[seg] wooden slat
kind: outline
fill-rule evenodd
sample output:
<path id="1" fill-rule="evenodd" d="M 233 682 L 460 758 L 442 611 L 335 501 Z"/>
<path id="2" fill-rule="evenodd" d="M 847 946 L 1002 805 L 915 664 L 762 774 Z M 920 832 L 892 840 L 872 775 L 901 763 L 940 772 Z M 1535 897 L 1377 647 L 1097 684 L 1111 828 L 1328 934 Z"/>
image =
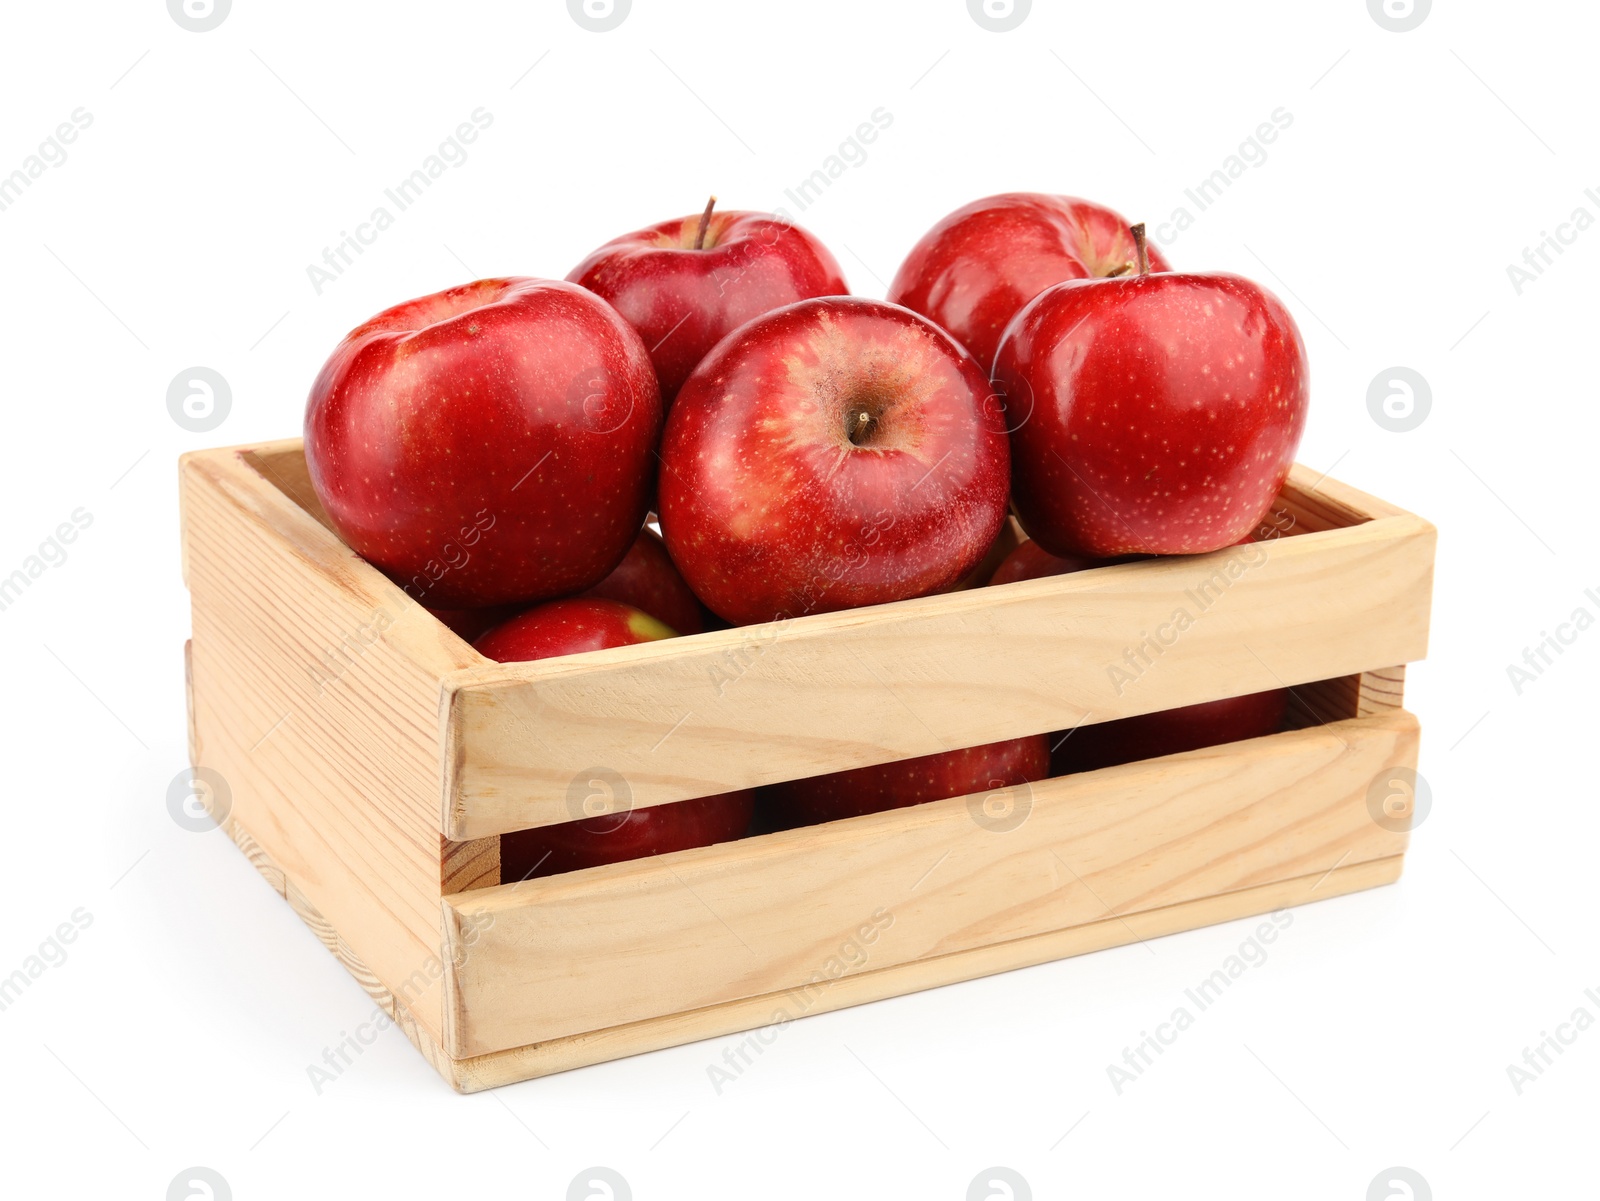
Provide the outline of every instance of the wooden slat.
<path id="1" fill-rule="evenodd" d="M 411 1009 L 436 1040 L 442 1028 L 442 995 L 437 977 L 424 972 L 439 955 L 439 904 L 446 885 L 438 819 L 439 678 L 476 658 L 468 647 L 356 556 L 236 451 L 186 455 L 181 471 L 185 551 L 194 625 L 190 657 L 196 762 L 219 772 L 230 786 L 232 812 L 387 989 L 412 998 Z"/>
<path id="2" fill-rule="evenodd" d="M 1418 517 L 1393 514 L 1347 528 L 1282 538 L 1207 555 L 1154 560 L 793 621 L 781 629 L 759 626 L 527 664 L 493 664 L 460 672 L 447 679 L 442 716 L 445 746 L 441 828 L 460 841 L 567 820 L 570 782 L 598 766 L 621 774 L 640 807 L 1258 691 L 1338 677 L 1426 655 L 1435 531 Z M 1164 630 L 1177 634 L 1170 648 L 1154 655 L 1147 640 Z"/>
<path id="3" fill-rule="evenodd" d="M 471 1093 L 644 1052 L 732 1034 L 927 989 L 1327 899 L 1394 882 L 1402 875 L 1402 855 L 1341 866 L 1284 881 L 1117 917 L 885 969 L 853 972 L 802 993 L 774 993 L 466 1059 L 452 1059 L 440 1052 L 435 1063 L 459 1092 Z"/>
<path id="4" fill-rule="evenodd" d="M 890 968 L 854 971 L 798 994 L 773 993 L 470 1058 L 453 1060 L 400 1000 L 370 970 L 235 817 L 221 823 L 250 862 L 434 1068 L 457 1091 L 470 1093 L 636 1054 L 725 1035 L 966 980 L 1330 898 L 1395 881 L 1401 875 L 1402 856 L 1342 866 L 1289 880 L 1112 918 Z"/>
<path id="5" fill-rule="evenodd" d="M 1004 832 L 980 828 L 966 798 L 448 897 L 444 905 L 449 980 L 444 1045 L 452 1057 L 463 1058 L 804 986 L 862 927 L 892 915 L 866 955 L 873 970 L 999 943 L 1403 853 L 1407 837 L 1373 823 L 1366 804 L 1370 782 L 1387 767 L 1416 764 L 1418 724 L 1403 710 L 1034 784 L 1026 821 Z"/>
<path id="6" fill-rule="evenodd" d="M 1400 665 L 1303 685 L 1291 689 L 1285 728 L 1301 728 L 1356 717 L 1368 716 L 1402 708 L 1404 693 L 1405 667 Z"/>

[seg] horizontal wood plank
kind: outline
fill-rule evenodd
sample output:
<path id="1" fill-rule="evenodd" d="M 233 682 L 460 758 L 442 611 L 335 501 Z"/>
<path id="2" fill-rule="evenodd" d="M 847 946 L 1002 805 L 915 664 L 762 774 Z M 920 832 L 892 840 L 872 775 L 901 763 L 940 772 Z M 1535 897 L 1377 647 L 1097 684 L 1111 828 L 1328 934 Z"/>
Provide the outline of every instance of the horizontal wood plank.
<path id="1" fill-rule="evenodd" d="M 448 678 L 441 714 L 445 747 L 441 824 L 448 837 L 460 841 L 571 819 L 569 790 L 601 768 L 625 779 L 634 806 L 641 807 L 1313 681 L 1421 659 L 1426 654 L 1435 531 L 1423 520 L 1399 513 L 1345 528 L 1274 539 L 1204 555 L 1131 563 L 1067 575 L 533 663 L 485 665 Z"/>
<path id="2" fill-rule="evenodd" d="M 458 1059 L 792 989 L 804 989 L 838 959 L 875 970 L 1150 910 L 1403 853 L 1407 835 L 1380 828 L 1367 811 L 1368 787 L 1388 767 L 1416 764 L 1418 729 L 1413 716 L 1401 711 L 1052 780 L 990 799 L 1024 819 L 996 827 L 976 797 L 955 799 L 650 859 L 454 895 L 443 900 L 448 968 L 445 1049 Z"/>
<path id="3" fill-rule="evenodd" d="M 793 1020 L 936 987 L 1328 899 L 1395 882 L 1402 874 L 1403 856 L 1391 856 L 1249 888 L 892 967 L 850 973 L 800 994 L 773 993 L 465 1059 L 452 1059 L 438 1051 L 428 1056 L 458 1091 L 470 1093 L 637 1054 L 786 1023 Z"/>

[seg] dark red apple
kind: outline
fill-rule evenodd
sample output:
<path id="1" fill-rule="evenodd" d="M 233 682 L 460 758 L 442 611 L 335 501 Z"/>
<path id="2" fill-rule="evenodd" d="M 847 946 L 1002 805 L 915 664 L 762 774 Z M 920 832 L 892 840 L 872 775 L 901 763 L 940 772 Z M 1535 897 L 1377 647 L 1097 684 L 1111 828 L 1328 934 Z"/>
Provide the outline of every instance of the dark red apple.
<path id="1" fill-rule="evenodd" d="M 713 611 L 737 625 L 928 595 L 962 579 L 982 560 L 1006 519 L 1008 450 L 1003 418 L 976 363 L 949 335 L 911 311 L 877 301 L 837 297 L 799 302 L 754 320 L 718 345 L 687 380 L 669 415 L 661 452 L 660 519 L 668 551 L 692 589 Z"/>
<path id="2" fill-rule="evenodd" d="M 471 642 L 484 632 L 518 612 L 518 606 L 510 605 L 476 609 L 430 609 L 433 615 L 465 641 Z"/>
<path id="3" fill-rule="evenodd" d="M 1032 193 L 1009 193 L 980 199 L 950 213 L 919 240 L 896 273 L 887 298 L 928 317 L 947 330 L 976 357 L 987 373 L 1005 328 L 1017 312 L 1044 289 L 1065 280 L 1109 276 L 1132 270 L 1137 259 L 1128 224 L 1118 213 L 1095 203 L 1070 197 Z M 1168 269 L 1160 255 L 1152 251 L 1152 262 L 1159 271 Z"/>
<path id="4" fill-rule="evenodd" d="M 601 597 L 632 605 L 657 618 L 680 634 L 700 633 L 705 629 L 705 617 L 700 603 L 673 564 L 660 537 L 646 526 L 640 532 L 622 562 L 601 582 L 585 592 L 584 596 Z"/>
<path id="5" fill-rule="evenodd" d="M 727 334 L 759 315 L 802 299 L 845 294 L 849 291 L 836 259 L 812 234 L 772 214 L 741 211 L 714 212 L 710 204 L 704 213 L 666 221 L 612 240 L 593 252 L 566 277 L 609 301 L 641 334 L 656 370 L 665 406 L 670 407 L 684 380 L 710 349 Z"/>
<path id="6" fill-rule="evenodd" d="M 752 790 L 741 791 L 609 814 L 503 835 L 501 839 L 501 882 L 507 883 L 743 838 L 750 828 L 755 801 Z"/>
<path id="7" fill-rule="evenodd" d="M 1061 775 L 1166 755 L 1275 733 L 1282 724 L 1288 696 L 1286 688 L 1089 725 L 1052 735 L 1051 775 Z"/>
<path id="8" fill-rule="evenodd" d="M 472 608 L 572 594 L 598 582 L 619 563 L 643 522 L 653 484 L 654 452 L 663 417 L 658 389 L 645 347 L 632 327 L 594 294 L 568 283 L 515 278 L 483 280 L 391 307 L 348 335 L 323 367 L 311 390 L 305 418 L 305 450 L 312 486 L 344 541 L 424 604 L 439 609 Z"/>
<path id="9" fill-rule="evenodd" d="M 604 598 L 573 598 L 540 604 L 505 621 L 479 636 L 473 645 L 483 656 L 500 662 L 529 661 L 674 637 L 676 632 L 656 618 L 632 606 Z"/>
<path id="10" fill-rule="evenodd" d="M 1022 542 L 1002 561 L 988 581 L 991 586 L 1074 572 L 1104 564 L 1100 561 L 1078 556 L 1064 558 L 1052 555 L 1030 539 Z"/>
<path id="11" fill-rule="evenodd" d="M 993 379 L 1012 417 L 1012 500 L 1023 528 L 1051 554 L 1103 558 L 1134 553 L 1185 554 L 1211 551 L 1237 543 L 1258 525 L 1280 492 L 1303 432 L 1309 390 L 1304 345 L 1294 321 L 1277 297 L 1246 278 L 1225 274 L 1140 272 L 1112 279 L 1070 281 L 1048 288 L 1017 314 L 998 352 Z"/>
<path id="12" fill-rule="evenodd" d="M 1008 787 L 1045 778 L 1049 773 L 1049 744 L 1046 735 L 1039 735 L 808 778 L 758 789 L 758 805 L 765 825 L 780 828 L 808 825 Z"/>

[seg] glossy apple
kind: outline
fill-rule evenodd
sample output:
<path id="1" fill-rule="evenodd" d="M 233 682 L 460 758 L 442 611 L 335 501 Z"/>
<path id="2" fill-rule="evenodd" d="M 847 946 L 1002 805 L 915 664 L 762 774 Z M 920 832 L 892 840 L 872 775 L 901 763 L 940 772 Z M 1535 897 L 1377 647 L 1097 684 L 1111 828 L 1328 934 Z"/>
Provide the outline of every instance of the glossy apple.
<path id="1" fill-rule="evenodd" d="M 544 603 L 520 613 L 485 632 L 474 641 L 474 648 L 485 657 L 503 662 L 536 660 L 674 637 L 676 632 L 654 617 L 630 605 L 603 598 L 572 598 Z"/>
<path id="2" fill-rule="evenodd" d="M 1049 774 L 1049 744 L 1045 735 L 1039 735 L 819 776 L 759 789 L 757 803 L 765 826 L 785 828 L 835 820 L 969 794 L 985 792 L 1043 779 Z"/>
<path id="3" fill-rule="evenodd" d="M 402 304 L 379 314 L 344 338 L 310 389 L 305 422 L 305 451 L 312 485 L 334 526 L 349 545 L 425 605 L 441 609 L 472 608 L 571 594 L 597 583 L 620 562 L 645 519 L 662 416 L 658 389 L 645 347 L 632 327 L 595 295 L 569 283 L 516 278 L 483 280 Z"/>
<path id="4" fill-rule="evenodd" d="M 728 333 L 761 314 L 802 299 L 845 294 L 849 291 L 836 259 L 812 234 L 770 213 L 740 211 L 713 211 L 714 197 L 704 213 L 666 221 L 612 240 L 593 252 L 566 277 L 609 301 L 641 334 L 656 369 L 664 402 L 669 408 L 684 380 L 710 349 Z"/>
<path id="5" fill-rule="evenodd" d="M 507 883 L 743 838 L 750 828 L 755 801 L 752 790 L 741 791 L 604 815 L 501 835 L 501 882 Z"/>
<path id="6" fill-rule="evenodd" d="M 684 635 L 702 632 L 705 628 L 705 615 L 699 602 L 672 562 L 660 537 L 646 526 L 641 530 L 620 564 L 601 582 L 588 590 L 582 595 L 610 599 L 631 605 L 659 619 L 678 633 Z"/>
<path id="7" fill-rule="evenodd" d="M 1011 414 L 1012 438 L 1013 504 L 1023 528 L 1050 553 L 1104 558 L 1132 553 L 1185 554 L 1211 551 L 1237 543 L 1258 525 L 1280 492 L 1303 432 L 1309 388 L 1304 346 L 1298 328 L 1280 300 L 1257 284 L 1235 275 L 1140 272 L 1112 279 L 1068 281 L 1048 289 L 1023 308 L 1007 331 L 992 376 Z"/>
<path id="8" fill-rule="evenodd" d="M 975 356 L 987 373 L 1007 324 L 1024 305 L 1044 289 L 1065 280 L 1108 276 L 1131 270 L 1137 259 L 1128 224 L 1118 213 L 1092 202 L 1065 196 L 1031 193 L 1008 193 L 977 200 L 947 215 L 918 241 L 897 272 L 887 298 L 928 317 L 947 330 Z M 1152 264 L 1160 271 L 1168 268 L 1160 254 L 1152 251 Z"/>
<path id="9" fill-rule="evenodd" d="M 1275 733 L 1282 724 L 1288 696 L 1286 688 L 1273 690 L 1084 726 L 1052 735 L 1051 775 L 1060 775 L 1146 759 Z"/>
<path id="10" fill-rule="evenodd" d="M 758 318 L 718 345 L 688 379 L 670 413 L 661 451 L 660 519 L 669 554 L 701 601 L 732 623 L 746 624 L 930 594 L 960 580 L 983 559 L 1006 518 L 1008 447 L 1001 414 L 975 361 L 944 332 L 911 311 L 877 301 L 835 298 L 803 301 Z"/>

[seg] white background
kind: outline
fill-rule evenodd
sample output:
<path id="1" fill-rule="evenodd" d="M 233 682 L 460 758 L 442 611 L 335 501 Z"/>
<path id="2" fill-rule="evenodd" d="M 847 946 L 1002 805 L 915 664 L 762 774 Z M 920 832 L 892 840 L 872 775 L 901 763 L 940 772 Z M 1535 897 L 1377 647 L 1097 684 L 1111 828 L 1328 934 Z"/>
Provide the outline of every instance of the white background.
<path id="1" fill-rule="evenodd" d="M 0 914 L 0 975 L 11 973 L 77 908 L 93 916 L 69 953 L 1 1014 L 6 1195 L 162 1198 L 180 1168 L 213 1167 L 239 1198 L 483 1195 L 562 1198 L 580 1168 L 612 1165 L 639 1197 L 963 1197 L 980 1168 L 1010 1166 L 1042 1197 L 1364 1198 L 1381 1168 L 1410 1166 L 1439 1198 L 1554 1196 L 1593 1178 L 1600 1030 L 1589 1030 L 1519 1096 L 1506 1069 L 1600 988 L 1594 925 L 1596 632 L 1587 632 L 1518 696 L 1505 670 L 1600 587 L 1592 512 L 1596 230 L 1587 230 L 1519 296 L 1506 268 L 1581 205 L 1600 217 L 1592 79 L 1593 5 L 1444 2 L 1413 32 L 1386 32 L 1361 2 L 1112 5 L 1041 1 L 1014 32 L 980 29 L 960 0 L 677 3 L 642 0 L 614 32 L 581 29 L 559 0 L 434 4 L 239 0 L 213 32 L 185 32 L 158 1 L 7 5 L 0 40 L 0 175 L 11 172 L 80 105 L 94 122 L 0 217 L 0 333 L 5 365 L 2 576 L 81 506 L 94 522 L 0 619 L 11 835 Z M 915 238 L 958 203 L 1008 188 L 1074 192 L 1159 224 L 1279 106 L 1294 118 L 1276 144 L 1165 250 L 1178 267 L 1236 269 L 1277 290 L 1303 326 L 1315 381 L 1303 461 L 1432 519 L 1441 529 L 1431 655 L 1407 680 L 1434 800 L 1399 885 L 1300 909 L 1269 955 L 1119 1097 L 1105 1070 L 1240 945 L 1256 922 L 1236 923 L 795 1023 L 721 1096 L 706 1075 L 731 1040 L 705 1042 L 465 1098 L 452 1094 L 394 1029 L 318 1096 L 305 1069 L 373 1010 L 369 1000 L 220 833 L 190 834 L 168 818 L 164 791 L 185 762 L 181 649 L 190 621 L 178 563 L 175 459 L 183 450 L 298 434 L 307 384 L 343 332 L 391 302 L 491 273 L 560 276 L 600 241 L 720 197 L 725 207 L 785 207 L 835 250 L 855 291 L 877 297 Z M 456 166 L 320 296 L 305 270 L 480 105 L 495 121 Z M 201 364 L 231 384 L 232 412 L 209 434 L 180 429 L 165 409 L 169 381 Z M 1419 429 L 1394 434 L 1368 416 L 1368 383 L 1396 364 L 1427 378 L 1434 408 Z M 893 125 L 804 213 L 784 197 L 881 105 Z"/>

